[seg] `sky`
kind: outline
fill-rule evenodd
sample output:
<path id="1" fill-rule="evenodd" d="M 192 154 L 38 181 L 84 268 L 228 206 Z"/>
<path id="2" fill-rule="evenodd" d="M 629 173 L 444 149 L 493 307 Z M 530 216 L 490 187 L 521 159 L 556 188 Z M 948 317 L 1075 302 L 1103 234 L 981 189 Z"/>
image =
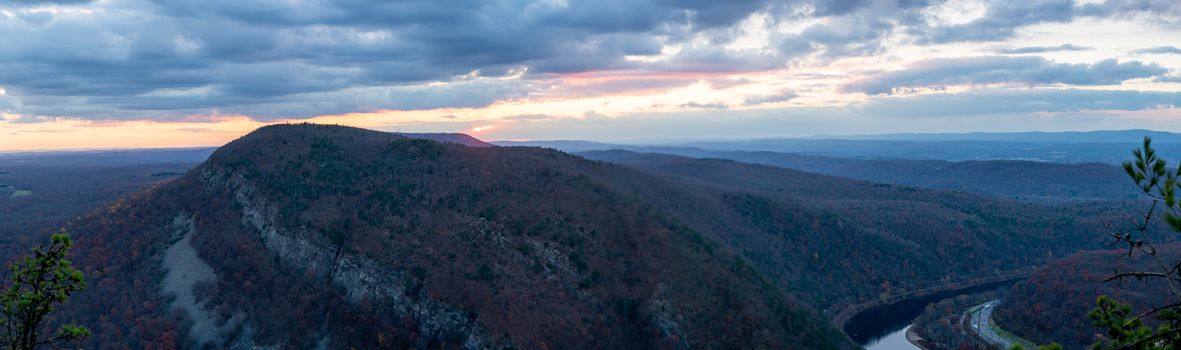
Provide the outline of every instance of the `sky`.
<path id="1" fill-rule="evenodd" d="M 1047 131 L 1145 128 L 1181 132 L 1181 0 L 1042 1 L 902 0 L 769 1 L 749 0 L 411 0 L 257 0 L 0 0 L 0 150 L 213 146 L 223 144 L 266 124 L 296 122 L 330 123 L 401 132 L 464 132 L 485 140 L 542 140 L 571 139 L 637 143 L 908 132 Z"/>

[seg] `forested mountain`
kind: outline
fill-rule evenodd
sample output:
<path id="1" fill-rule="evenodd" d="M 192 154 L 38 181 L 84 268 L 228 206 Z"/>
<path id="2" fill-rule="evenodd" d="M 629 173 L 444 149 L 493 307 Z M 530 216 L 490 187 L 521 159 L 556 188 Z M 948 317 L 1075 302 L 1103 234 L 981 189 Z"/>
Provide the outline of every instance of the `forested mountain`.
<path id="1" fill-rule="evenodd" d="M 1096 307 L 1096 299 L 1102 294 L 1132 305 L 1132 316 L 1140 314 L 1154 307 L 1171 303 L 1171 295 L 1166 284 L 1157 279 L 1142 279 L 1128 278 L 1121 282 L 1102 282 L 1116 272 L 1143 271 L 1156 271 L 1160 268 L 1149 256 L 1137 253 L 1132 257 L 1126 256 L 1127 250 L 1093 251 L 1075 254 L 1038 270 L 1027 280 L 1020 282 L 1011 289 L 1010 295 L 994 312 L 995 320 L 1000 326 L 1025 338 L 1043 344 L 1058 342 L 1068 349 L 1079 349 L 1088 347 L 1103 335 L 1103 331 L 1097 328 L 1087 314 Z M 1160 247 L 1158 251 L 1163 261 L 1176 261 L 1181 255 L 1181 245 L 1173 244 Z M 1148 316 L 1145 324 L 1156 325 L 1158 321 Z"/>
<path id="2" fill-rule="evenodd" d="M 82 323 L 97 332 L 87 347 L 132 348 L 202 344 L 217 347 L 427 347 L 616 348 L 683 347 L 848 348 L 854 345 L 818 311 L 896 293 L 917 285 L 1044 263 L 1078 250 L 1100 248 L 1103 238 L 1095 233 L 1112 204 L 1050 206 L 840 178 L 754 164 L 635 153 L 609 153 L 616 164 L 594 161 L 552 150 L 527 147 L 469 147 L 353 128 L 312 125 L 268 126 L 218 149 L 205 163 L 177 179 L 101 209 L 68 225 L 77 238 L 77 259 L 91 285 L 66 306 L 59 320 Z"/>
<path id="3" fill-rule="evenodd" d="M 46 239 L 51 232 L 60 228 L 68 220 L 157 183 L 181 176 L 208 158 L 215 148 L 170 148 L 166 149 L 127 149 L 72 151 L 0 152 L 0 238 L 0 259 L 7 259 Z M 450 133 L 397 133 L 401 136 L 460 144 L 475 147 L 490 147 L 494 146 L 467 135 Z"/>
<path id="4" fill-rule="evenodd" d="M 64 308 L 72 312 L 66 317 L 96 330 L 90 347 L 168 347 L 192 340 L 217 347 L 267 345 L 297 348 L 457 347 L 588 348 L 711 347 L 784 348 L 846 348 L 854 346 L 816 311 L 770 283 L 740 257 L 603 178 L 651 178 L 635 172 L 552 151 L 530 148 L 473 148 L 351 128 L 301 125 L 265 127 L 218 150 L 206 163 L 177 180 L 103 209 L 71 226 L 78 240 L 80 263 L 92 284 Z"/>
<path id="5" fill-rule="evenodd" d="M 648 192 L 663 208 L 703 232 L 720 232 L 717 239 L 729 242 L 769 271 L 784 271 L 785 280 L 799 275 L 803 289 L 812 291 L 823 304 L 856 294 L 863 299 L 885 290 L 946 277 L 968 276 L 996 270 L 1047 263 L 1082 249 L 1097 249 L 1106 244 L 1103 225 L 1122 219 L 1125 203 L 1107 202 L 1054 205 L 1005 201 L 962 193 L 930 190 L 839 178 L 762 165 L 712 159 L 697 159 L 666 155 L 617 151 L 582 154 L 590 158 L 622 164 L 638 170 L 722 191 L 711 195 L 723 198 L 727 206 L 714 206 L 708 197 L 680 197 L 678 192 L 663 188 Z"/>

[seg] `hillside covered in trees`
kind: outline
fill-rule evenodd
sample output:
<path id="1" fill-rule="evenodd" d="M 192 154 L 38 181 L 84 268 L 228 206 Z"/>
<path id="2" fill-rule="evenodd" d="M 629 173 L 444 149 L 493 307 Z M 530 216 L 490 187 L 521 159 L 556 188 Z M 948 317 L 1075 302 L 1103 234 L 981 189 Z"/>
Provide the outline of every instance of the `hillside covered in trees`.
<path id="1" fill-rule="evenodd" d="M 687 222 L 702 226 L 715 225 L 702 232 L 727 232 L 718 239 L 727 240 L 746 253 L 757 264 L 767 264 L 788 271 L 784 277 L 804 276 L 804 282 L 820 283 L 802 287 L 815 293 L 822 302 L 852 295 L 870 299 L 878 293 L 922 281 L 969 276 L 991 271 L 1049 263 L 1079 250 L 1101 248 L 1105 245 L 1104 226 L 1122 219 L 1127 202 L 1105 202 L 1044 204 L 1008 201 L 963 193 L 940 191 L 845 179 L 761 165 L 714 159 L 696 159 L 667 155 L 614 151 L 582 154 L 590 158 L 617 163 L 652 174 L 728 192 L 730 196 L 744 196 L 745 201 L 731 201 L 729 207 L 705 207 L 710 201 L 700 198 L 677 198 L 677 192 L 666 190 L 650 196 L 664 202 L 665 208 Z M 764 239 L 777 232 L 782 240 Z"/>
<path id="2" fill-rule="evenodd" d="M 1101 294 L 1132 305 L 1132 315 L 1137 315 L 1171 300 L 1167 285 L 1158 280 L 1129 278 L 1122 281 L 1103 282 L 1118 271 L 1150 271 L 1158 266 L 1150 256 L 1142 254 L 1126 257 L 1127 250 L 1110 250 L 1081 252 L 1060 260 L 1037 271 L 1028 279 L 1019 283 L 1012 288 L 1009 296 L 994 312 L 995 321 L 1004 329 L 1041 344 L 1060 343 L 1066 349 L 1088 348 L 1103 335 L 1103 330 L 1097 329 L 1087 313 L 1096 307 L 1096 300 Z M 1159 255 L 1166 261 L 1174 261 L 1181 256 L 1181 245 L 1175 244 L 1159 247 Z M 1150 317 L 1145 320 L 1150 325 L 1157 323 Z"/>
<path id="3" fill-rule="evenodd" d="M 634 172 L 556 152 L 529 148 L 471 148 L 351 128 L 301 125 L 267 127 L 221 148 L 204 164 L 178 180 L 127 199 L 74 224 L 82 269 L 94 282 L 65 308 L 73 312 L 63 318 L 95 329 L 92 346 L 157 347 L 197 341 L 216 346 L 281 345 L 288 347 L 483 347 L 708 347 L 722 344 L 774 348 L 797 343 L 812 348 L 847 348 L 853 345 L 816 310 L 774 286 L 742 258 L 634 196 L 594 177 L 603 176 L 638 176 Z M 214 277 L 193 283 L 197 308 L 176 306 L 187 298 L 164 291 L 173 248 L 189 244 Z"/>
<path id="4" fill-rule="evenodd" d="M 71 302 L 62 321 L 81 323 L 95 331 L 91 346 L 139 348 L 203 343 L 216 346 L 282 345 L 286 346 L 433 347 L 664 347 L 744 344 L 753 347 L 805 344 L 815 348 L 844 348 L 853 344 L 825 319 L 822 310 L 900 292 L 911 286 L 1036 264 L 1102 244 L 1091 232 L 1109 208 L 1098 206 L 1053 207 L 853 180 L 738 162 L 622 153 L 606 164 L 546 149 L 522 147 L 469 147 L 352 128 L 310 125 L 283 125 L 263 128 L 219 149 L 208 161 L 177 180 L 124 199 L 70 225 L 78 241 L 79 264 L 92 284 Z"/>

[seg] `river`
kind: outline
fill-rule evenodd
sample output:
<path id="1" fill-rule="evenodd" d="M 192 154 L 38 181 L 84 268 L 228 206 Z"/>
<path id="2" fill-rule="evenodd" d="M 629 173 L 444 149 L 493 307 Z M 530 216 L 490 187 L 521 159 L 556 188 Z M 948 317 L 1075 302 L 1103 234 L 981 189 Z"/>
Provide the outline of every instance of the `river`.
<path id="1" fill-rule="evenodd" d="M 906 338 L 906 333 L 912 326 L 908 324 L 902 328 L 891 332 L 879 338 L 860 344 L 868 350 L 921 350 L 920 348 L 909 342 Z"/>
<path id="2" fill-rule="evenodd" d="M 960 295 L 987 291 L 1009 286 L 1020 279 L 980 285 L 962 289 L 946 291 L 921 297 L 903 300 L 893 304 L 867 310 L 852 317 L 844 326 L 844 330 L 854 341 L 870 350 L 913 350 L 919 348 L 909 343 L 906 339 L 905 333 L 914 319 L 918 317 L 929 304 Z"/>

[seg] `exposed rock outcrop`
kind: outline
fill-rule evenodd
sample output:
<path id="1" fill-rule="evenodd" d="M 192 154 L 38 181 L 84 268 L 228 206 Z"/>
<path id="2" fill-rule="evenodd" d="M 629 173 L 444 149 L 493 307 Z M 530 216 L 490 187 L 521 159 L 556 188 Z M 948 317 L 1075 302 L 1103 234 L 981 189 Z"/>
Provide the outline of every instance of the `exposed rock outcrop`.
<path id="1" fill-rule="evenodd" d="M 364 256 L 341 251 L 340 247 L 315 232 L 297 228 L 284 228 L 276 225 L 277 211 L 266 199 L 255 195 L 255 188 L 241 175 L 211 166 L 207 166 L 201 171 L 200 180 L 207 190 L 227 189 L 231 192 L 242 213 L 242 223 L 255 231 L 266 247 L 285 263 L 314 271 L 317 277 L 326 279 L 346 290 L 350 300 L 356 303 L 364 299 L 381 301 L 399 316 L 412 316 L 419 325 L 418 332 L 426 339 L 461 336 L 467 349 L 478 349 L 491 347 L 485 342 L 484 331 L 460 309 L 426 298 L 421 298 L 409 295 L 405 274 L 382 266 L 376 261 Z"/>
<path id="2" fill-rule="evenodd" d="M 192 215 L 188 213 L 179 213 L 165 229 L 173 234 L 173 242 L 164 253 L 162 259 L 165 275 L 161 287 L 163 292 L 176 296 L 172 301 L 172 308 L 183 310 L 192 322 L 189 333 L 193 340 L 202 345 L 223 346 L 227 343 L 228 338 L 242 327 L 249 327 L 244 324 L 245 315 L 241 313 L 235 314 L 228 320 L 219 323 L 218 317 L 204 300 L 199 300 L 194 290 L 199 284 L 215 282 L 217 276 L 212 267 L 199 257 L 192 243 L 192 237 L 196 230 Z M 246 335 L 251 332 L 241 332 Z"/>

